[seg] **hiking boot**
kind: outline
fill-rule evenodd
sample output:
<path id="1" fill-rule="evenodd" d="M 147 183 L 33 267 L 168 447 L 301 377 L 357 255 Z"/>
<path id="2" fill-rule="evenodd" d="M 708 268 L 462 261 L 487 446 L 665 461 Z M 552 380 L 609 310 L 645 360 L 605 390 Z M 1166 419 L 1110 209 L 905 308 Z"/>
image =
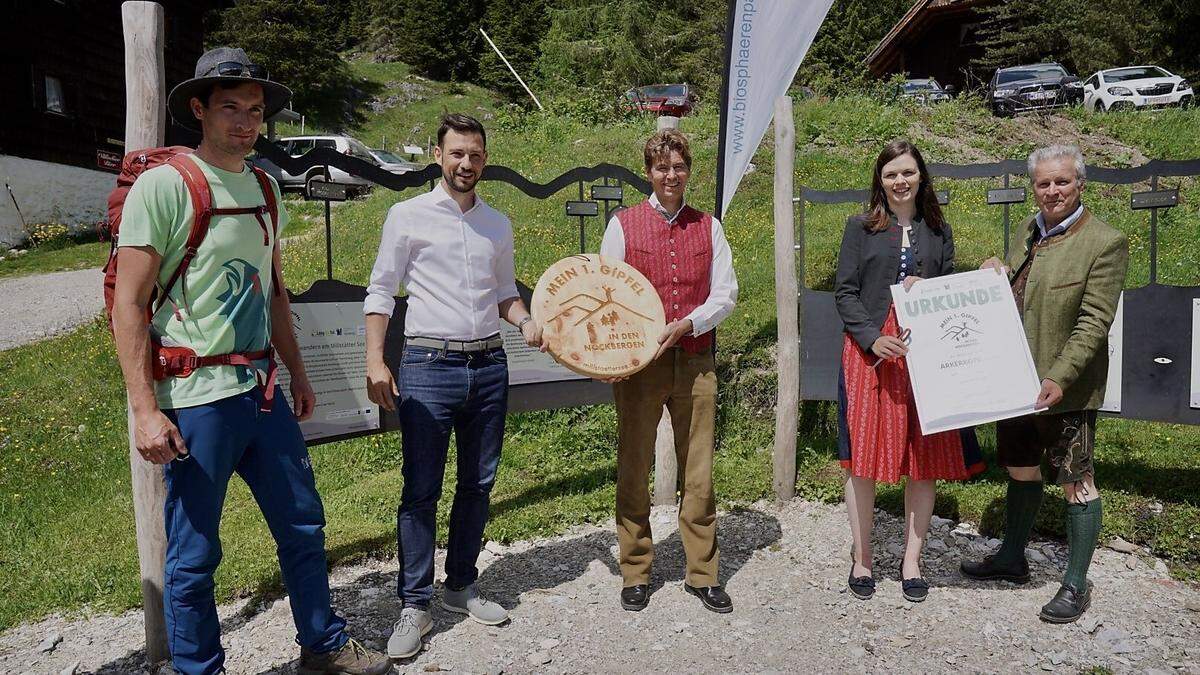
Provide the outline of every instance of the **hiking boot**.
<path id="1" fill-rule="evenodd" d="M 382 675 L 393 671 L 391 660 L 383 654 L 366 649 L 357 641 L 351 638 L 341 648 L 325 653 L 316 653 L 302 647 L 298 672 L 302 675 Z"/>
<path id="2" fill-rule="evenodd" d="M 503 607 L 480 596 L 476 584 L 473 583 L 462 589 L 454 590 L 447 586 L 443 590 L 441 604 L 446 610 L 457 613 L 469 615 L 473 620 L 486 625 L 498 625 L 508 620 L 508 613 Z"/>
<path id="3" fill-rule="evenodd" d="M 432 629 L 433 624 L 430 613 L 426 608 L 419 606 L 408 606 L 403 608 L 399 619 L 395 624 L 387 645 L 387 655 L 393 659 L 405 659 L 414 656 L 422 650 L 422 637 Z"/>
<path id="4" fill-rule="evenodd" d="M 968 577 L 979 580 L 1004 580 L 1019 584 L 1028 582 L 1030 578 L 1029 566 L 1027 561 L 1022 559 L 1018 565 L 1003 565 L 996 560 L 996 556 L 990 555 L 979 561 L 963 561 L 960 566 L 962 573 Z"/>
<path id="5" fill-rule="evenodd" d="M 1071 585 L 1063 584 L 1052 600 L 1042 607 L 1039 616 L 1044 621 L 1052 623 L 1070 623 L 1078 620 L 1091 604 L 1090 585 L 1081 592 Z"/>

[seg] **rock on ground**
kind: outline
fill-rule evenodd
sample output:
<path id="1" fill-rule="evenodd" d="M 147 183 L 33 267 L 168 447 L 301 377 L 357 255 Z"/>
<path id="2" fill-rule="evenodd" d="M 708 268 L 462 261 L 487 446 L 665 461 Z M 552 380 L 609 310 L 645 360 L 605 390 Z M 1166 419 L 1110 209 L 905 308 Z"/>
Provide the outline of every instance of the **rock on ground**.
<path id="1" fill-rule="evenodd" d="M 1100 666 L 1117 673 L 1200 671 L 1200 589 L 1168 579 L 1151 564 L 1124 565 L 1128 556 L 1101 547 L 1093 565 L 1094 601 L 1081 623 L 1059 626 L 1042 623 L 1036 613 L 1058 588 L 1066 546 L 1056 541 L 1030 544 L 1044 555 L 1032 564 L 1033 581 L 1025 586 L 969 581 L 957 571 L 960 560 L 992 546 L 972 530 L 938 522 L 929 535 L 943 544 L 925 551 L 923 573 L 933 586 L 926 603 L 910 604 L 901 597 L 898 560 L 886 546 L 901 539 L 902 523 L 888 514 L 877 514 L 875 575 L 879 589 L 871 601 L 856 601 L 845 591 L 849 536 L 844 507 L 795 501 L 779 506 L 762 504 L 719 516 L 721 576 L 734 600 L 735 611 L 724 615 L 708 613 L 682 587 L 684 560 L 671 508 L 657 507 L 652 519 L 658 542 L 649 608 L 636 613 L 622 611 L 618 601 L 620 580 L 611 525 L 578 527 L 564 536 L 503 546 L 489 542 L 479 581 L 485 593 L 511 610 L 509 624 L 486 627 L 435 606 L 426 651 L 396 666 L 402 672 L 442 671 L 480 673 L 700 672 L 981 672 L 1046 671 L 1074 673 Z M 55 617 L 0 633 L 0 673 L 130 673 L 141 671 L 143 630 L 140 611 L 115 616 Z M 297 656 L 287 598 L 253 603 L 245 600 L 220 607 L 230 674 L 294 673 Z M 397 562 L 393 559 L 336 569 L 332 577 L 335 606 L 347 618 L 352 633 L 370 647 L 382 648 L 400 611 L 394 592 Z M 47 635 L 63 636 L 51 653 L 37 651 Z"/>

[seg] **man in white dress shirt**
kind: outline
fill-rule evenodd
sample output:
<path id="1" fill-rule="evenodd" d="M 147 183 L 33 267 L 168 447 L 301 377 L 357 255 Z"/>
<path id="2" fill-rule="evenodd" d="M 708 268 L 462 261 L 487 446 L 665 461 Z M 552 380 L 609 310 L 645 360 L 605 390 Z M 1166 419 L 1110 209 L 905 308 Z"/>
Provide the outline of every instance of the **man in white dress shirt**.
<path id="1" fill-rule="evenodd" d="M 679 530 L 687 561 L 685 590 L 699 598 L 706 609 L 722 613 L 732 611 L 732 602 L 718 580 L 715 502 L 712 487 L 716 390 L 713 329 L 733 311 L 737 296 L 737 282 L 733 271 L 731 251 L 719 220 L 687 205 L 684 198 L 692 160 L 685 135 L 671 128 L 652 135 L 644 147 L 645 168 L 654 192 L 649 199 L 614 216 L 609 222 L 601 244 L 600 255 L 629 263 L 649 279 L 662 300 L 668 324 L 659 339 L 660 349 L 651 364 L 628 379 L 613 383 L 619 426 L 616 519 L 623 584 L 620 601 L 626 610 L 639 611 L 648 604 L 653 545 L 649 522 L 650 500 L 647 483 L 653 458 L 657 427 L 665 404 L 670 412 L 680 475 Z"/>
<path id="2" fill-rule="evenodd" d="M 451 113 L 442 117 L 434 159 L 442 167 L 442 179 L 432 191 L 394 205 L 388 213 L 364 306 L 367 323 L 367 381 L 370 400 L 387 410 L 397 410 L 401 428 L 403 488 L 397 518 L 401 615 L 388 642 L 388 655 L 399 660 L 420 653 L 423 636 L 430 630 L 437 503 L 441 496 L 450 432 L 457 438 L 457 486 L 450 516 L 443 608 L 493 626 L 507 620 L 506 610 L 478 594 L 476 565 L 501 452 L 507 406 L 508 368 L 500 334 L 501 317 L 519 328 L 529 346 L 541 346 L 541 332 L 519 297 L 515 281 L 512 228 L 509 219 L 482 201 L 474 191 L 487 160 L 485 129 L 474 117 Z M 407 292 L 404 350 L 396 378 L 384 362 L 383 343 L 399 286 Z"/>

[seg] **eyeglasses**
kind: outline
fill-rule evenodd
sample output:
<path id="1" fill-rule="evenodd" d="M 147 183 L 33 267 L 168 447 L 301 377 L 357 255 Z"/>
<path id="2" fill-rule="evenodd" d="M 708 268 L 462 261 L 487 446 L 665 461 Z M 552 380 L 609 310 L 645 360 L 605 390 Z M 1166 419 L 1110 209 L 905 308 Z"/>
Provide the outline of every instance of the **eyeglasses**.
<path id="1" fill-rule="evenodd" d="M 265 80 L 269 79 L 267 70 L 262 66 L 255 64 L 245 64 L 233 61 L 219 62 L 213 69 L 217 75 L 226 77 L 235 76 L 243 76 Z"/>

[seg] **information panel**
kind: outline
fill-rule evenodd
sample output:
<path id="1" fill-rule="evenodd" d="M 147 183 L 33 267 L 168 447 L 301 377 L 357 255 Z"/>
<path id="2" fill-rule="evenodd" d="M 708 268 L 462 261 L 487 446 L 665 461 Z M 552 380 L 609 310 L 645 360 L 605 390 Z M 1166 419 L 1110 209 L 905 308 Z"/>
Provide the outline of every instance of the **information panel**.
<path id="1" fill-rule="evenodd" d="M 1108 335 L 1108 341 L 1109 363 L 1105 398 L 1100 410 L 1106 412 L 1121 413 L 1122 391 L 1123 344 L 1123 305 L 1124 291 L 1119 297 L 1115 316 Z"/>
<path id="2" fill-rule="evenodd" d="M 556 362 L 551 355 L 526 345 L 520 331 L 514 326 L 502 320 L 501 331 L 508 362 L 510 385 L 515 385 L 589 379 L 567 369 Z"/>
<path id="3" fill-rule="evenodd" d="M 1200 298 L 1193 298 L 1192 311 L 1191 373 L 1190 408 L 1200 408 Z"/>
<path id="4" fill-rule="evenodd" d="M 369 401 L 366 390 L 366 327 L 361 302 L 292 303 L 293 326 L 308 376 L 318 401 L 312 417 L 299 424 L 306 439 L 310 440 L 380 429 L 380 409 Z M 281 363 L 278 378 L 285 393 L 289 392 L 290 375 Z"/>

